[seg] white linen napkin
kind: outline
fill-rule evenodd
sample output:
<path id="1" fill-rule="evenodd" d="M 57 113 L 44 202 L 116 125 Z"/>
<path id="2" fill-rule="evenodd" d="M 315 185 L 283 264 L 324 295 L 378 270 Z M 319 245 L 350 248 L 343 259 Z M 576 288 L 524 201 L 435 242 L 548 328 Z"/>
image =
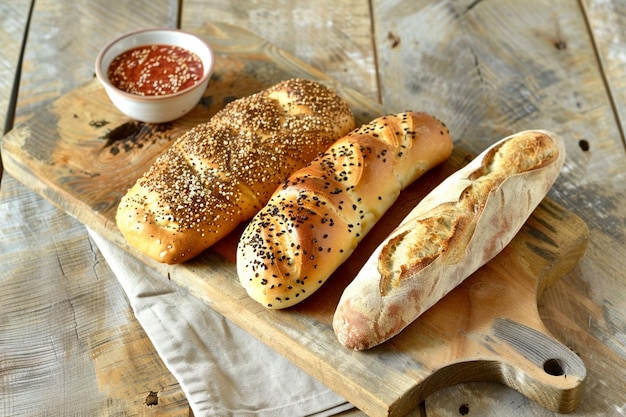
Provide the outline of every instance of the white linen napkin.
<path id="1" fill-rule="evenodd" d="M 174 283 L 162 278 L 149 268 L 92 230 L 88 229 L 91 237 L 97 245 L 126 293 L 135 315 L 154 345 L 157 352 L 182 387 L 195 416 L 243 417 L 254 416 L 265 417 L 330 416 L 352 408 L 349 403 L 303 371 Z"/>

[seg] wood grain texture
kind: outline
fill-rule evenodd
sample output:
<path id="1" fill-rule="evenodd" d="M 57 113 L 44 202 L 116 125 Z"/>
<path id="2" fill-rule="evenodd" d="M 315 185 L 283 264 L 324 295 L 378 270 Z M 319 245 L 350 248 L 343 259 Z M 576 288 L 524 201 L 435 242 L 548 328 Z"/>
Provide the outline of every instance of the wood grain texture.
<path id="1" fill-rule="evenodd" d="M 454 139 L 473 150 L 482 149 L 507 132 L 527 128 L 547 128 L 560 133 L 567 141 L 568 157 L 565 168 L 550 195 L 585 220 L 591 229 L 589 248 L 579 267 L 546 291 L 539 301 L 541 315 L 549 329 L 581 356 L 589 366 L 587 389 L 580 406 L 572 415 L 621 415 L 626 398 L 620 382 L 626 362 L 623 340 L 626 307 L 623 297 L 626 287 L 624 280 L 626 241 L 624 177 L 626 173 L 621 125 L 623 118 L 623 61 L 621 57 L 624 15 L 622 2 L 592 0 L 581 2 L 532 0 L 521 5 L 518 1 L 463 1 L 375 2 L 373 6 L 383 102 L 387 109 L 423 106 L 448 122 Z M 553 415 L 514 393 L 492 385 L 469 385 L 443 390 L 426 401 L 428 416 L 459 415 L 461 405 L 471 412 L 491 410 L 489 415 L 507 415 L 521 403 L 520 415 Z"/>
<path id="2" fill-rule="evenodd" d="M 624 61 L 626 57 L 626 28 L 623 23 L 626 18 L 626 4 L 618 0 L 580 0 L 581 9 L 585 15 L 598 57 L 599 62 L 616 115 L 616 122 L 621 131 L 623 144 L 626 148 L 625 130 L 626 110 L 626 78 L 624 70 Z"/>
<path id="3" fill-rule="evenodd" d="M 24 28 L 28 19 L 29 5 L 25 2 L 3 2 L 0 5 L 0 45 L 3 45 L 0 49 L 0 125 L 3 134 L 11 128 L 13 124 L 13 113 L 15 109 L 14 96 L 15 92 L 14 87 L 14 83 L 19 63 L 21 46 L 23 41 Z M 2 180 L 3 168 L 2 162 L 0 158 L 0 180 Z"/>
<path id="4" fill-rule="evenodd" d="M 23 29 L 27 21 L 29 6 L 28 2 L 2 2 L 0 5 L 0 45 L 3 45 L 0 49 L 0 126 L 4 128 L 15 77 L 24 30 Z"/>
<path id="5" fill-rule="evenodd" d="M 540 315 L 549 330 L 580 356 L 588 367 L 587 386 L 580 405 L 570 416 L 625 415 L 626 394 L 622 388 L 626 374 L 624 282 L 625 258 L 623 181 L 625 177 L 624 146 L 618 130 L 623 126 L 624 82 L 623 32 L 626 20 L 621 0 L 531 1 L 371 1 L 373 14 L 364 19 L 365 2 L 323 2 L 325 7 L 309 6 L 332 20 L 311 15 L 307 19 L 293 20 L 291 8 L 307 9 L 287 2 L 230 2 L 214 1 L 183 2 L 184 20 L 192 29 L 214 20 L 230 21 L 249 28 L 302 58 L 320 70 L 375 99 L 380 96 L 388 110 L 429 109 L 449 122 L 458 141 L 475 152 L 520 126 L 554 128 L 569 139 L 567 166 L 551 197 L 583 218 L 590 228 L 588 253 L 574 270 L 545 290 L 539 300 Z M 23 122 L 63 94 L 91 79 L 92 61 L 102 41 L 139 26 L 174 25 L 178 1 L 79 1 L 69 5 L 49 0 L 37 0 L 36 25 L 32 25 L 18 116 Z M 421 413 L 433 416 L 486 415 L 552 416 L 556 415 L 502 385 L 489 383 L 465 383 L 430 394 Z M 18 365 L 9 385 L 0 388 L 22 393 L 2 403 L 16 407 L 15 398 L 40 405 L 32 414 L 71 397 L 48 396 L 45 404 L 39 397 L 46 387 L 31 382 L 33 376 Z M 133 415 L 158 411 L 132 402 L 89 397 L 90 389 L 84 387 L 85 401 L 103 405 L 91 415 Z M 11 41 L 21 38 L 22 20 L 12 12 L 26 13 L 26 2 L 3 2 L 1 38 Z M 27 198 L 33 194 L 21 187 L 5 195 L 15 182 L 10 176 L 2 182 L 2 202 Z M 324 22 L 332 22 L 334 29 L 320 32 L 331 39 L 332 60 L 314 46 Z M 91 387 L 95 376 L 89 372 L 75 379 L 72 370 L 60 385 L 71 391 L 77 382 Z M 64 263 L 66 276 L 82 279 L 71 269 L 94 261 L 89 256 Z M 38 349 L 29 353 L 12 351 L 11 363 L 24 364 L 42 351 Z M 11 56 L 10 43 L 3 42 L 2 57 Z M 116 298 L 121 294 L 106 290 L 98 295 Z M 160 374 L 161 368 L 152 365 L 153 375 L 142 374 L 146 378 Z M 58 366 L 73 370 L 83 366 L 69 363 Z M 29 252 L 19 251 L 10 255 L 29 258 Z M 17 272 L 23 277 L 31 277 L 32 269 Z M 110 332 L 110 343 L 123 333 Z M 38 221 L 51 227 L 45 218 L 33 216 Z M 357 18 L 350 15 L 350 6 L 355 5 Z M 380 77 L 380 93 L 375 82 L 377 70 Z M 578 145 L 581 140 L 590 147 L 586 151 Z M 57 252 L 46 251 L 43 255 L 57 256 Z M 53 336 L 61 329 L 50 326 Z M 352 410 L 349 416 L 363 414 Z M 31 317 L 24 325 L 38 320 Z"/>
<path id="6" fill-rule="evenodd" d="M 329 76 L 358 91 L 375 101 L 379 101 L 375 57 L 372 47 L 370 8 L 368 0 L 351 0 L 339 2 L 327 0 L 304 2 L 294 2 L 275 0 L 247 0 L 234 2 L 229 0 L 213 0 L 207 1 L 189 0 L 184 3 L 181 25 L 184 30 L 199 31 L 206 23 L 217 22 L 224 22 L 247 29 L 312 66 L 322 70 Z"/>
<path id="7" fill-rule="evenodd" d="M 122 289 L 95 246 L 86 235 L 85 226 L 44 201 L 7 174 L 2 185 L 0 209 L 0 250 L 2 302 L 0 308 L 2 374 L 0 414 L 32 416 L 55 415 L 167 415 L 184 417 L 188 416 L 188 404 L 178 384 L 155 353 L 154 348 L 133 315 Z M 150 391 L 158 394 L 160 407 L 148 408 L 144 402 Z M 18 212 L 31 220 L 19 228 L 8 221 Z"/>
<path id="8" fill-rule="evenodd" d="M 189 416 L 189 407 L 180 387 L 157 355 L 150 341 L 135 318 L 119 284 L 88 235 L 84 225 L 54 207 L 5 172 L 0 189 L 0 291 L 3 297 L 0 306 L 0 380 L 0 414 L 32 416 L 55 415 L 132 416 Z M 37 0 L 26 47 L 19 94 L 16 123 L 30 118 L 59 96 L 92 79 L 95 56 L 108 39 L 140 26 L 170 26 L 176 15 L 177 1 L 128 2 L 115 0 L 104 2 L 79 1 L 65 2 Z M 0 5 L 2 48 L 0 52 L 3 118 L 17 60 L 17 51 L 24 32 L 29 2 L 4 2 Z M 149 407 L 146 401 L 151 391 L 158 398 L 158 405 Z M 137 16 L 135 8 L 142 6 L 145 14 Z"/>
<path id="9" fill-rule="evenodd" d="M 93 78 L 95 61 L 98 52 L 110 40 L 128 31 L 139 28 L 156 26 L 175 27 L 176 19 L 177 1 L 169 0 L 135 3 L 116 0 L 104 2 L 81 0 L 68 4 L 48 0 L 36 2 L 27 44 L 18 104 L 16 123 L 30 117 L 41 106 L 49 103 L 63 94 Z"/>

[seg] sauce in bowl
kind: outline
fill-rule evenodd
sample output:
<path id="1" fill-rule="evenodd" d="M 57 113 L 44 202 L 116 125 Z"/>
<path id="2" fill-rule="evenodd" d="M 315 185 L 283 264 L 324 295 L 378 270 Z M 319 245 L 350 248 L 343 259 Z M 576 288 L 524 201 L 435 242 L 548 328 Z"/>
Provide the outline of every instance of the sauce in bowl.
<path id="1" fill-rule="evenodd" d="M 203 75 L 203 65 L 201 59 L 195 54 L 182 47 L 167 45 L 152 44 L 134 48 L 115 57 L 108 68 L 107 75 L 112 85 L 121 90 L 132 94 L 144 96 L 158 96 L 176 93 L 190 87 L 199 81 Z"/>

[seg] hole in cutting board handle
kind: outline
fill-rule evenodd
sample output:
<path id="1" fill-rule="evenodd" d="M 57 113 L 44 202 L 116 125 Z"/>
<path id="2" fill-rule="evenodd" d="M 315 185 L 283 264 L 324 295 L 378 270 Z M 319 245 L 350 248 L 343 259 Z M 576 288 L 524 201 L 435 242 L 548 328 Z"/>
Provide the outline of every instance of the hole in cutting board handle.
<path id="1" fill-rule="evenodd" d="M 561 376 L 565 374 L 562 362 L 558 359 L 553 358 L 545 361 L 543 365 L 543 368 L 546 373 L 553 376 Z"/>

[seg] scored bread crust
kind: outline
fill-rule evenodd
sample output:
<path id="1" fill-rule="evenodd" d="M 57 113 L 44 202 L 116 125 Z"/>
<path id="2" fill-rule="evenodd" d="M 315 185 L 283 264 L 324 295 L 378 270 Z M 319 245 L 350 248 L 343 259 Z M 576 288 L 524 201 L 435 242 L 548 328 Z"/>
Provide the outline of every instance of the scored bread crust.
<path id="1" fill-rule="evenodd" d="M 332 90 L 313 81 L 302 79 L 289 79 L 255 94 L 234 101 L 228 104 L 208 121 L 193 128 L 181 136 L 151 167 L 122 198 L 116 214 L 117 226 L 130 245 L 157 261 L 170 264 L 179 263 L 192 258 L 228 234 L 242 222 L 250 218 L 266 204 L 271 194 L 291 173 L 304 166 L 328 148 L 333 142 L 355 128 L 354 116 L 345 102 Z"/>
<path id="2" fill-rule="evenodd" d="M 251 297 L 268 308 L 277 309 L 289 307 L 305 299 L 319 289 L 336 268 L 348 258 L 357 245 L 397 198 L 404 188 L 428 170 L 446 160 L 452 151 L 452 142 L 447 129 L 439 120 L 425 113 L 407 112 L 381 117 L 361 127 L 337 141 L 321 156 L 295 173 L 273 194 L 268 203 L 248 224 L 239 241 L 237 253 L 237 271 L 241 283 Z"/>
<path id="3" fill-rule="evenodd" d="M 487 149 L 466 166 L 453 174 L 434 189 L 405 217 L 401 223 L 377 248 L 341 296 L 333 320 L 333 327 L 339 341 L 348 348 L 358 350 L 369 349 L 392 338 L 484 264 L 494 257 L 510 242 L 545 196 L 560 173 L 565 157 L 565 149 L 562 139 L 554 133 L 540 130 L 520 132 L 503 139 Z"/>

